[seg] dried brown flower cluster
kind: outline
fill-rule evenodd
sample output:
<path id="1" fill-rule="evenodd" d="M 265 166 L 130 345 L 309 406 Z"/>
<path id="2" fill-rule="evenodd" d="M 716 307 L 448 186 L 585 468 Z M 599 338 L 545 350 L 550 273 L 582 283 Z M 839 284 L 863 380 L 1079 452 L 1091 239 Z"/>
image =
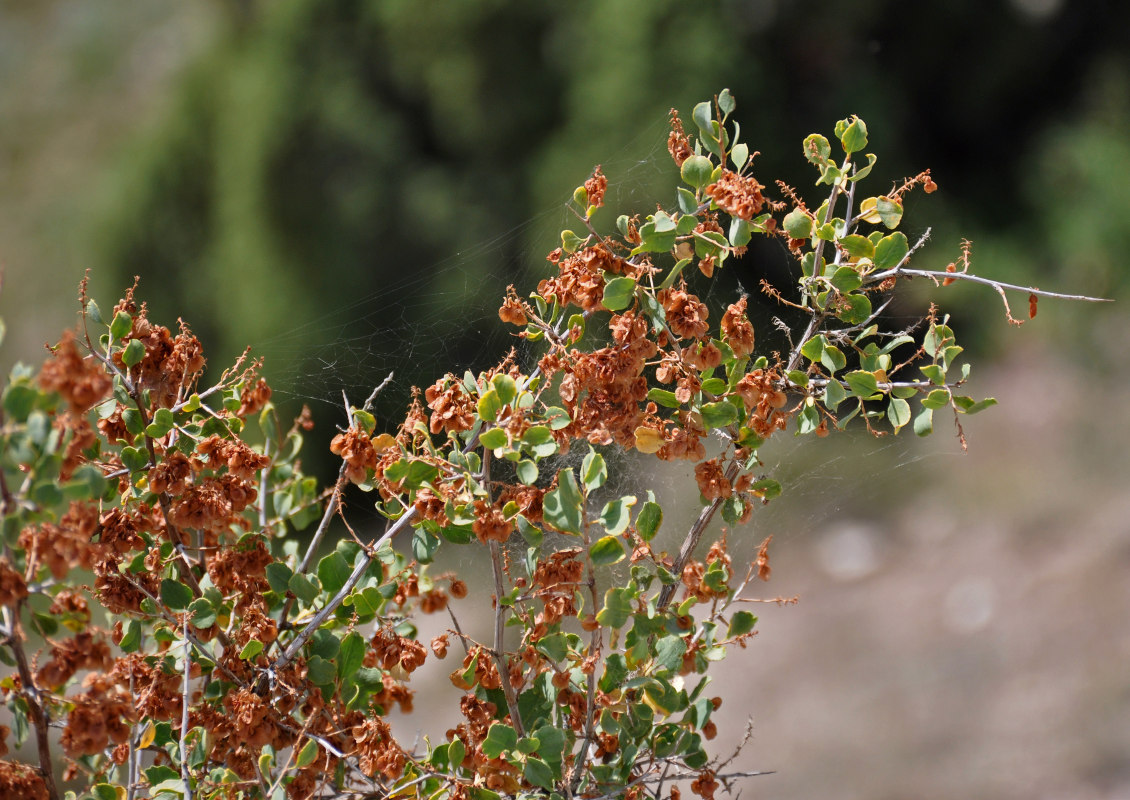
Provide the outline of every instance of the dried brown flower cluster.
<path id="1" fill-rule="evenodd" d="M 766 202 L 762 192 L 763 187 L 753 176 L 743 176 L 729 170 L 724 169 L 718 181 L 707 186 L 706 193 L 721 209 L 735 217 L 750 220 L 762 211 Z"/>

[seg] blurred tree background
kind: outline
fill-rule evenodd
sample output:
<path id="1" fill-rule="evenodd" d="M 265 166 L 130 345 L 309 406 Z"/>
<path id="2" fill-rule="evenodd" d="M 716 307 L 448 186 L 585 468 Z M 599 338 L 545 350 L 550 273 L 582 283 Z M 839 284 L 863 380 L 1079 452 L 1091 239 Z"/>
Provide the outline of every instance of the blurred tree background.
<path id="1" fill-rule="evenodd" d="M 184 317 L 203 338 L 213 365 L 225 364 L 249 343 L 268 355 L 266 374 L 297 398 L 326 400 L 316 411 L 324 438 L 340 418 L 333 389 L 349 388 L 353 401 L 394 367 L 398 382 L 379 410 L 395 420 L 411 386 L 504 349 L 493 310 L 507 282 L 526 292 L 540 274 L 573 188 L 601 161 L 625 209 L 674 172 L 664 149 L 668 108 L 683 110 L 728 85 L 763 183 L 780 178 L 806 192 L 813 178 L 800 156 L 801 138 L 855 112 L 868 122 L 880 174 L 894 181 L 929 166 L 942 191 L 910 199 L 908 235 L 933 224 L 933 240 L 918 263 L 943 268 L 969 237 L 979 273 L 1050 289 L 1125 298 L 1130 238 L 1130 5 L 1110 0 L 956 0 L 949 3 L 617 0 L 535 3 L 512 0 L 220 0 L 186 3 L 169 0 L 0 0 L 0 262 L 5 272 L 0 311 L 9 326 L 0 364 L 40 360 L 40 346 L 73 321 L 73 286 L 92 267 L 94 292 L 105 308 L 136 275 L 157 319 Z M 1027 797 L 1041 775 L 1050 797 L 1124 797 L 1130 790 L 1130 640 L 1118 609 L 1130 553 L 1124 513 L 1126 461 L 1124 309 L 1047 303 L 1021 333 L 1008 328 L 994 293 L 954 286 L 967 346 L 998 360 L 973 374 L 1004 376 L 974 390 L 1000 394 L 1005 406 L 977 419 L 970 458 L 902 469 L 906 448 L 887 448 L 893 495 L 914 493 L 927 524 L 890 498 L 838 501 L 801 493 L 802 503 L 866 521 L 844 532 L 813 513 L 790 522 L 786 503 L 771 519 L 784 527 L 820 529 L 783 545 L 782 581 L 793 569 L 811 607 L 764 613 L 762 645 L 775 665 L 803 658 L 814 672 L 802 687 L 766 677 L 777 695 L 750 695 L 760 734 L 751 760 L 785 774 L 755 786 L 770 796 L 941 797 L 963 790 L 984 797 Z M 960 546 L 947 530 L 996 548 L 968 566 L 988 583 L 941 582 L 916 613 L 943 620 L 916 645 L 890 630 L 911 624 L 906 585 L 887 583 L 957 566 L 927 559 Z M 972 681 L 997 700 L 1020 680 L 1011 722 L 1040 709 L 1078 723 L 1078 750 L 1062 751 L 1026 726 L 994 728 L 977 693 L 939 700 L 958 681 Z M 1015 570 L 1052 575 L 1086 513 L 1088 558 L 1075 558 L 1052 624 Z M 1074 668 L 1032 660 L 1040 625 L 1095 635 L 1070 646 L 1088 653 Z M 782 256 L 768 247 L 727 268 L 727 279 L 751 290 Z M 835 705 L 862 681 L 900 686 L 892 705 Z M 988 602 L 990 623 L 943 625 L 950 604 L 975 618 Z M 1037 638 L 1001 655 L 1002 630 Z M 1068 680 L 1051 703 L 1041 669 Z M 865 564 L 849 575 L 831 565 L 846 560 Z M 842 633 L 848 622 L 865 626 L 862 639 Z M 940 483 L 939 469 L 964 475 Z M 1016 744 L 991 750 L 989 737 Z"/>

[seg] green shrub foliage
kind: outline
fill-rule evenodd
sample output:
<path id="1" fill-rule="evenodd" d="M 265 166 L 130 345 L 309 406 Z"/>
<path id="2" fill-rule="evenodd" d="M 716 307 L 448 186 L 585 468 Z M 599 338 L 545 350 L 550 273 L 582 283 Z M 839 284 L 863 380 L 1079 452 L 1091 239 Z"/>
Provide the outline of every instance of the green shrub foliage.
<path id="1" fill-rule="evenodd" d="M 814 206 L 783 184 L 775 200 L 754 176 L 753 156 L 730 118 L 735 101 L 727 90 L 692 111 L 693 134 L 673 111 L 669 145 L 676 182 L 662 210 L 608 221 L 600 214 L 607 182 L 599 167 L 572 196 L 576 223 L 549 257 L 553 272 L 527 297 L 510 288 L 499 313 L 539 355 L 527 368 L 512 353 L 486 373 L 446 374 L 414 398 L 400 426 L 386 426 L 364 405 L 347 407 L 348 425 L 330 444 L 342 461 L 338 482 L 322 491 L 297 461 L 310 419 L 281 422 L 255 363 L 243 358 L 205 389 L 201 345 L 183 323 L 176 333 L 151 321 L 132 289 L 106 314 L 84 292 L 81 328 L 64 335 L 39 372 L 17 367 L 3 391 L 0 437 L 4 550 L 0 563 L 0 689 L 14 725 L 0 731 L 4 751 L 30 740 L 39 763 L 0 762 L 0 794 L 6 797 L 79 798 L 444 798 L 665 796 L 676 779 L 707 800 L 738 777 L 708 748 L 723 701 L 709 687 L 710 667 L 752 637 L 757 620 L 741 596 L 750 581 L 769 576 L 768 539 L 751 565 L 733 563 L 714 517 L 738 527 L 782 490 L 757 457 L 773 435 L 828 435 L 858 417 L 872 433 L 930 433 L 939 413 L 957 421 L 994 403 L 964 394 L 969 370 L 950 324 L 933 309 L 911 330 L 888 331 L 881 314 L 902 283 L 972 280 L 1027 295 L 1032 316 L 1040 293 L 973 276 L 966 249 L 946 273 L 912 268 L 918 246 L 898 230 L 907 192 L 936 188 L 927 170 L 881 195 L 862 190 L 876 163 L 864 121 L 854 116 L 803 142 L 823 195 Z M 753 236 L 779 237 L 796 260 L 796 286 L 762 289 L 805 319 L 786 353 L 760 352 L 743 296 L 715 320 L 693 290 L 744 252 Z M 608 480 L 612 449 L 689 462 L 703 507 L 673 556 L 652 547 L 665 515 L 654 492 L 620 496 Z M 436 741 L 402 742 L 390 730 L 388 714 L 412 709 L 414 671 L 430 659 L 447 659 L 462 721 Z M 352 533 L 330 548 L 324 537 L 349 482 L 371 493 L 388 524 L 379 536 Z M 454 627 L 425 645 L 412 618 L 465 603 L 492 613 L 491 633 L 481 642 Z M 428 571 L 441 547 L 476 549 L 493 577 L 485 587 Z"/>

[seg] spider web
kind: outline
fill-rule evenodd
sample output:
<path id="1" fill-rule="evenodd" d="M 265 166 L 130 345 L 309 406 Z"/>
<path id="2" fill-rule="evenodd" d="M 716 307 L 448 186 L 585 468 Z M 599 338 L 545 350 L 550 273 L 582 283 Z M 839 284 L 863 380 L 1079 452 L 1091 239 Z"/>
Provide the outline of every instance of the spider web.
<path id="1" fill-rule="evenodd" d="M 556 246 L 561 228 L 584 229 L 568 208 L 569 192 L 564 190 L 561 201 L 424 269 L 392 280 L 378 290 L 267 339 L 255 351 L 265 357 L 277 395 L 312 405 L 323 439 L 345 420 L 343 393 L 357 405 L 391 372 L 397 375 L 381 396 L 387 415 L 378 414 L 379 426 L 390 431 L 402 418 L 420 362 L 425 362 L 421 388 L 447 372 L 479 371 L 497 364 L 513 346 L 524 369 L 531 368 L 537 352 L 512 335 L 516 329 L 499 321 L 497 312 L 507 285 L 513 283 L 522 297 L 552 272 L 543 255 Z M 766 535 L 775 535 L 774 555 L 794 552 L 838 521 L 871 517 L 892 503 L 892 495 L 912 491 L 917 478 L 927 472 L 918 462 L 937 459 L 948 448 L 926 447 L 912 435 L 875 439 L 864 433 L 836 435 L 824 440 L 794 436 L 792 430 L 778 433 L 761 448 L 758 475 L 773 477 L 783 485 L 783 496 L 754 511 L 752 522 L 728 533 L 729 548 L 737 573 L 756 558 L 757 546 Z M 692 466 L 685 462 L 668 463 L 615 448 L 605 448 L 609 479 L 594 503 L 631 493 L 642 501 L 653 491 L 666 515 L 653 545 L 657 551 L 677 552 L 683 537 L 701 510 Z M 748 292 L 760 352 L 787 351 L 792 343 L 772 321 L 784 311 L 758 291 L 761 276 L 783 289 L 796 283 L 793 262 L 780 240 L 770 240 L 741 260 L 730 260 L 709 282 L 689 274 L 694 289 L 710 308 L 710 320 L 716 324 L 724 307 Z M 655 209 L 655 198 L 671 191 L 674 168 L 666 150 L 667 121 L 664 115 L 602 166 L 609 183 L 605 206 L 597 217 L 597 230 L 609 230 L 618 213 L 645 215 Z M 458 694 L 445 678 L 453 658 L 443 663 L 430 659 L 412 681 L 419 691 L 415 715 L 392 714 L 393 730 L 406 742 L 425 733 L 436 735 L 458 721 Z M 441 547 L 432 575 L 451 570 L 474 585 L 491 586 L 490 567 L 477 548 Z M 463 631 L 478 641 L 490 641 L 490 616 L 486 606 L 453 606 Z M 357 532 L 384 527 L 368 496 L 351 496 L 348 515 Z M 577 466 L 589 450 L 579 442 L 566 454 L 543 460 L 539 470 L 546 479 L 562 467 Z M 444 613 L 417 617 L 422 642 L 451 628 L 451 619 Z M 514 536 L 506 555 L 520 573 L 526 547 Z M 726 525 L 718 514 L 704 538 L 704 548 Z M 457 314 L 460 339 L 447 338 L 453 327 L 436 313 Z M 773 588 L 750 587 L 746 592 L 770 596 L 778 592 Z M 718 452 L 721 443 L 712 437 L 707 451 Z M 909 317 L 892 321 L 896 326 L 916 321 Z M 453 638 L 453 653 L 463 652 Z M 326 342 L 311 349 L 310 340 Z"/>
<path id="2" fill-rule="evenodd" d="M 422 388 L 448 372 L 478 371 L 495 365 L 514 347 L 524 368 L 530 369 L 538 351 L 514 336 L 515 327 L 500 322 L 497 312 L 507 285 L 513 283 L 523 297 L 552 272 L 543 255 L 557 245 L 561 228 L 584 229 L 569 207 L 570 193 L 562 192 L 562 202 L 543 208 L 527 219 L 423 269 L 410 272 L 349 303 L 268 338 L 254 349 L 265 358 L 275 395 L 311 405 L 325 439 L 345 420 L 343 395 L 356 406 L 391 372 L 395 376 L 380 398 L 378 426 L 389 431 L 402 419 L 414 382 Z M 875 439 L 865 434 L 838 435 L 818 442 L 811 437 L 794 437 L 792 429 L 778 434 L 759 452 L 764 464 L 757 473 L 780 481 L 784 496 L 755 511 L 754 520 L 730 540 L 736 560 L 752 557 L 762 537 L 773 532 L 779 544 L 814 531 L 839 515 L 864 515 L 879 502 L 886 477 L 938 452 L 907 436 Z M 757 330 L 758 352 L 787 351 L 790 339 L 772 321 L 782 310 L 757 291 L 761 276 L 784 288 L 795 280 L 792 261 L 779 239 L 753 246 L 746 258 L 729 260 L 708 282 L 689 275 L 692 287 L 711 309 L 710 320 L 717 320 L 725 306 L 750 293 L 750 316 Z M 667 120 L 663 115 L 602 165 L 609 182 L 605 203 L 596 220 L 597 230 L 610 230 L 617 214 L 647 214 L 670 188 L 675 169 L 666 150 Z M 633 454 L 605 452 L 611 480 L 604 493 L 645 495 L 649 488 L 660 498 L 678 498 L 663 527 L 671 538 L 686 530 L 700 510 L 689 465 L 667 464 Z M 568 454 L 542 463 L 543 476 L 579 462 L 589 450 L 581 443 Z M 451 336 L 453 314 L 463 335 Z M 371 508 L 371 503 L 356 503 L 353 511 Z M 675 539 L 660 546 L 678 549 Z"/>

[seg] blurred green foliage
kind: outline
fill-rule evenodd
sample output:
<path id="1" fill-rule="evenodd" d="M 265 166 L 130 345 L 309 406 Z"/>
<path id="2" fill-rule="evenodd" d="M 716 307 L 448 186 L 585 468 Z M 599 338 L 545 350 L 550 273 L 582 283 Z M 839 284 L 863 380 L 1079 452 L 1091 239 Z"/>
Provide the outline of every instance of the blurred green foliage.
<path id="1" fill-rule="evenodd" d="M 1056 2 L 958 0 L 945 4 L 785 2 L 781 0 L 592 0 L 573 2 L 350 0 L 227 1 L 208 8 L 217 18 L 211 43 L 191 59 L 164 106 L 122 151 L 107 210 L 88 224 L 97 287 L 122 286 L 136 273 L 157 319 L 187 318 L 221 363 L 243 348 L 398 285 L 412 296 L 375 295 L 388 330 L 423 325 L 431 341 L 413 341 L 411 364 L 396 364 L 398 387 L 424 383 L 479 356 L 488 310 L 507 282 L 530 286 L 571 191 L 601 161 L 613 182 L 641 161 L 635 182 L 672 167 L 664 152 L 666 113 L 727 84 L 738 98 L 744 139 L 775 154 L 755 161 L 755 175 L 807 187 L 812 178 L 777 146 L 857 112 L 884 134 L 876 174 L 897 180 L 929 166 L 942 191 L 910 198 L 907 235 L 916 234 L 914 205 L 929 202 L 935 242 L 920 255 L 923 265 L 942 267 L 956 256 L 960 235 L 972 239 L 979 272 L 1092 294 L 1115 294 L 1126 282 L 1118 257 L 1130 237 L 1124 224 L 1130 156 L 1125 138 L 1130 50 L 1124 46 L 1128 8 L 1108 0 Z M 1007 329 L 996 297 L 983 293 L 965 326 L 975 347 L 991 348 Z M 748 291 L 786 262 L 781 252 L 756 251 L 729 272 Z M 312 353 L 355 333 L 343 328 L 371 307 L 301 330 L 301 346 Z M 1064 326 L 1084 326 L 1087 309 L 1056 310 Z M 245 302 L 246 285 L 269 287 L 270 305 Z M 389 367 L 377 364 L 352 385 L 379 382 Z M 381 401 L 403 405 L 405 390 Z M 435 268 L 456 257 L 458 271 Z M 545 208 L 558 216 L 539 222 Z"/>

